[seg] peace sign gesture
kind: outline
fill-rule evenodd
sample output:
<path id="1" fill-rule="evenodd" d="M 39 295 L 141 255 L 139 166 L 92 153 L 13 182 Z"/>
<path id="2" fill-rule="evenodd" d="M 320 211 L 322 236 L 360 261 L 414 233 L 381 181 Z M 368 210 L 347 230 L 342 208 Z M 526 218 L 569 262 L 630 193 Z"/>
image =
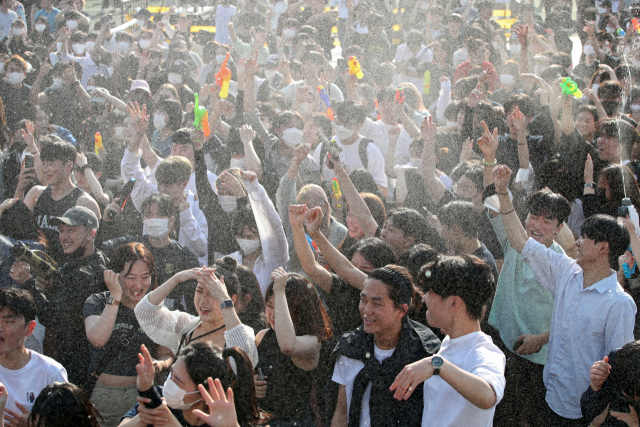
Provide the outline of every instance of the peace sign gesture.
<path id="1" fill-rule="evenodd" d="M 210 376 L 207 380 L 209 393 L 202 384 L 198 385 L 198 389 L 209 409 L 209 415 L 199 410 L 194 410 L 192 413 L 205 422 L 210 426 L 221 427 L 239 427 L 235 407 L 233 390 L 228 388 L 226 397 L 220 380 L 216 378 L 214 381 Z"/>

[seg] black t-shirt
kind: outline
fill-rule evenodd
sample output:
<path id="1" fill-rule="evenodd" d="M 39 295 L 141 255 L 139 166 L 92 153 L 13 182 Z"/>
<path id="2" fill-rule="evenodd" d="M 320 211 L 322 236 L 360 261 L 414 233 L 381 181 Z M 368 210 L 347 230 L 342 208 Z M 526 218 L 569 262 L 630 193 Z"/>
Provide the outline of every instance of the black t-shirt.
<path id="1" fill-rule="evenodd" d="M 80 135 L 83 129 L 82 123 L 88 112 L 83 106 L 75 88 L 71 86 L 69 87 L 64 86 L 56 87 L 51 86 L 43 91 L 47 98 L 45 105 L 45 111 L 49 117 L 49 123 L 64 127 L 70 130 L 73 135 Z"/>
<path id="2" fill-rule="evenodd" d="M 489 219 L 486 208 L 480 215 L 480 219 L 478 225 L 478 239 L 482 243 L 484 248 L 489 252 L 493 261 L 491 264 L 496 271 L 496 280 L 497 278 L 497 268 L 495 263 L 495 259 L 503 259 L 504 256 L 501 245 L 497 237 Z M 477 256 L 486 261 L 485 259 L 474 253 Z"/>
<path id="3" fill-rule="evenodd" d="M 363 323 L 359 311 L 360 293 L 361 291 L 347 283 L 344 279 L 340 278 L 337 274 L 332 273 L 332 285 L 330 293 L 326 293 L 322 289 L 318 287 L 319 294 L 326 305 L 327 311 L 332 324 L 333 334 L 335 337 L 339 337 L 343 334 L 354 330 Z"/>
<path id="4" fill-rule="evenodd" d="M 35 120 L 35 109 L 29 102 L 29 94 L 31 87 L 23 83 L 20 88 L 14 88 L 4 81 L 0 81 L 0 96 L 4 104 L 4 108 L 7 125 L 14 131 L 18 122 L 24 119 Z"/>
<path id="5" fill-rule="evenodd" d="M 138 374 L 135 367 L 138 363 L 138 356 L 142 343 L 146 346 L 150 353 L 154 356 L 158 347 L 143 331 L 138 322 L 133 309 L 120 304 L 116 318 L 114 327 L 108 342 L 101 348 L 91 347 L 91 358 L 93 362 L 112 346 L 123 346 L 117 355 L 102 372 L 110 375 L 134 377 Z M 110 295 L 109 291 L 92 295 L 86 300 L 83 310 L 84 318 L 95 315 L 100 316 L 106 306 L 107 299 Z M 135 329 L 136 331 L 132 337 L 130 331 Z"/>

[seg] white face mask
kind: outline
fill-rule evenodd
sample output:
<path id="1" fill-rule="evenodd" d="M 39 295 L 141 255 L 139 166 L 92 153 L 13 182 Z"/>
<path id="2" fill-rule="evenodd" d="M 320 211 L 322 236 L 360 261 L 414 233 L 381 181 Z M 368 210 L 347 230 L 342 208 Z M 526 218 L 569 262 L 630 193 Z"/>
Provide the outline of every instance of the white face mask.
<path id="1" fill-rule="evenodd" d="M 606 8 L 602 7 L 597 7 L 598 14 L 602 14 L 606 13 Z"/>
<path id="2" fill-rule="evenodd" d="M 164 218 L 155 218 L 153 219 L 147 219 L 143 220 L 143 231 L 147 233 L 151 238 L 160 239 L 164 238 L 168 235 L 169 231 L 168 225 L 169 219 Z"/>
<path id="3" fill-rule="evenodd" d="M 285 143 L 288 147 L 293 148 L 299 145 L 302 141 L 303 136 L 303 132 L 296 128 L 290 128 L 283 131 L 283 139 Z"/>
<path id="4" fill-rule="evenodd" d="M 153 117 L 153 120 L 154 128 L 158 130 L 162 130 L 165 126 L 166 115 L 159 113 L 155 113 Z"/>
<path id="5" fill-rule="evenodd" d="M 123 140 L 125 139 L 124 132 L 124 128 L 121 126 L 119 126 L 115 128 L 115 135 L 117 139 Z"/>
<path id="6" fill-rule="evenodd" d="M 510 50 L 511 54 L 516 55 L 520 54 L 521 50 L 521 45 L 519 44 L 510 44 L 509 47 L 509 52 Z"/>
<path id="7" fill-rule="evenodd" d="M 335 134 L 338 138 L 338 139 L 342 141 L 348 139 L 354 135 L 355 131 L 347 128 L 341 125 L 335 125 Z"/>
<path id="8" fill-rule="evenodd" d="M 72 47 L 73 51 L 78 55 L 80 55 L 84 53 L 86 47 L 85 44 L 73 44 Z"/>
<path id="9" fill-rule="evenodd" d="M 514 76 L 510 74 L 500 74 L 499 78 L 501 83 L 505 86 L 512 86 L 514 82 Z"/>
<path id="10" fill-rule="evenodd" d="M 187 410 L 202 399 L 200 399 L 192 403 L 188 404 L 184 403 L 184 399 L 185 395 L 199 393 L 198 391 L 190 392 L 188 393 L 181 389 L 172 379 L 170 375 L 167 379 L 163 387 L 163 396 L 166 400 L 167 405 L 172 409 L 181 410 Z"/>
<path id="11" fill-rule="evenodd" d="M 492 44 L 493 48 L 497 51 L 499 51 L 501 48 L 501 44 L 499 42 L 495 41 L 493 41 Z"/>
<path id="12" fill-rule="evenodd" d="M 53 79 L 53 83 L 52 87 L 61 87 L 63 83 L 61 78 L 55 77 Z"/>
<path id="13" fill-rule="evenodd" d="M 227 214 L 230 214 L 234 212 L 237 208 L 237 198 L 234 196 L 225 196 L 221 195 L 219 196 L 218 197 L 219 201 L 222 208 Z"/>
<path id="14" fill-rule="evenodd" d="M 175 73 L 169 73 L 168 76 L 168 81 L 173 85 L 181 84 L 182 82 L 182 75 Z"/>
<path id="15" fill-rule="evenodd" d="M 36 31 L 39 32 L 44 32 L 46 28 L 46 25 L 44 24 L 36 24 L 35 27 Z"/>
<path id="16" fill-rule="evenodd" d="M 66 22 L 66 27 L 70 30 L 75 30 L 78 26 L 78 21 L 72 20 Z"/>
<path id="17" fill-rule="evenodd" d="M 583 49 L 584 54 L 587 55 L 595 55 L 595 48 L 591 45 L 585 45 Z"/>
<path id="18" fill-rule="evenodd" d="M 596 83 L 595 83 L 593 84 L 592 85 L 592 90 L 597 93 L 597 91 L 600 85 Z"/>
<path id="19" fill-rule="evenodd" d="M 117 46 L 117 50 L 123 53 L 127 53 L 128 52 L 130 47 L 130 43 L 126 42 L 119 42 L 115 45 Z"/>
<path id="20" fill-rule="evenodd" d="M 218 54 L 220 55 L 216 55 L 215 59 L 217 64 L 222 64 L 226 58 L 226 54 Z"/>
<path id="21" fill-rule="evenodd" d="M 18 28 L 14 27 L 12 30 L 14 35 L 16 35 L 18 36 L 23 34 L 24 32 L 24 28 Z"/>
<path id="22" fill-rule="evenodd" d="M 94 49 L 95 45 L 95 42 L 91 41 L 87 41 L 85 44 L 86 51 L 90 51 Z"/>
<path id="23" fill-rule="evenodd" d="M 412 167 L 421 168 L 422 164 L 422 159 L 420 158 L 411 158 L 410 160 L 410 164 Z"/>
<path id="24" fill-rule="evenodd" d="M 289 39 L 293 39 L 294 38 L 296 34 L 296 30 L 294 29 L 285 29 L 283 32 L 285 38 Z"/>
<path id="25" fill-rule="evenodd" d="M 606 31 L 609 33 L 613 34 L 616 30 L 616 28 L 614 27 L 606 27 Z"/>
<path id="26" fill-rule="evenodd" d="M 139 42 L 139 47 L 144 50 L 146 50 L 150 48 L 152 44 L 152 40 L 148 39 L 140 39 Z"/>
<path id="27" fill-rule="evenodd" d="M 236 238 L 236 240 L 241 249 L 245 256 L 253 253 L 258 250 L 261 246 L 261 243 L 259 239 L 255 240 Z"/>
<path id="28" fill-rule="evenodd" d="M 6 75 L 6 79 L 10 85 L 11 84 L 15 85 L 22 82 L 24 78 L 24 73 L 15 72 L 13 73 L 9 73 Z"/>
<path id="29" fill-rule="evenodd" d="M 272 81 L 275 76 L 277 72 L 276 70 L 272 69 L 265 69 L 264 74 L 266 78 L 270 81 Z"/>

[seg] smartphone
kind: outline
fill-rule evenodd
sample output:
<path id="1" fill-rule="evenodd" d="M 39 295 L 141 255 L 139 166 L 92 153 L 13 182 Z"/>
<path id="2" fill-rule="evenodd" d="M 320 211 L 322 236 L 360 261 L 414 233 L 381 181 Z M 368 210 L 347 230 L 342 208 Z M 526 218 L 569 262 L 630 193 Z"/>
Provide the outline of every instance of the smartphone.
<path id="1" fill-rule="evenodd" d="M 34 166 L 34 156 L 31 154 L 25 154 L 24 159 L 24 165 L 25 169 L 33 168 Z"/>
<path id="2" fill-rule="evenodd" d="M 513 351 L 515 352 L 523 345 L 524 341 L 523 339 L 518 339 L 514 345 L 513 347 Z"/>
<path id="3" fill-rule="evenodd" d="M 257 368 L 257 372 L 258 380 L 260 381 L 264 381 L 264 376 L 262 371 L 261 368 Z"/>

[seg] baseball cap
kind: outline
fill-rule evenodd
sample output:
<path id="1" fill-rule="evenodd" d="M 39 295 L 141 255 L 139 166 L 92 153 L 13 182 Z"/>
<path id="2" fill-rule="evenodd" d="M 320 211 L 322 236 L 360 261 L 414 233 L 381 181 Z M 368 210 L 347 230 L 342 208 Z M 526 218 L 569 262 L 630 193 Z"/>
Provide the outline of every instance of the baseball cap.
<path id="1" fill-rule="evenodd" d="M 130 91 L 132 91 L 138 89 L 145 90 L 145 91 L 150 93 L 150 91 L 149 84 L 144 80 L 133 80 L 131 84 Z"/>
<path id="2" fill-rule="evenodd" d="M 55 217 L 51 219 L 49 223 L 54 226 L 66 225 L 73 226 L 78 226 L 82 225 L 87 226 L 93 229 L 98 229 L 98 219 L 94 212 L 87 208 L 82 206 L 75 206 L 66 211 L 62 217 Z"/>

